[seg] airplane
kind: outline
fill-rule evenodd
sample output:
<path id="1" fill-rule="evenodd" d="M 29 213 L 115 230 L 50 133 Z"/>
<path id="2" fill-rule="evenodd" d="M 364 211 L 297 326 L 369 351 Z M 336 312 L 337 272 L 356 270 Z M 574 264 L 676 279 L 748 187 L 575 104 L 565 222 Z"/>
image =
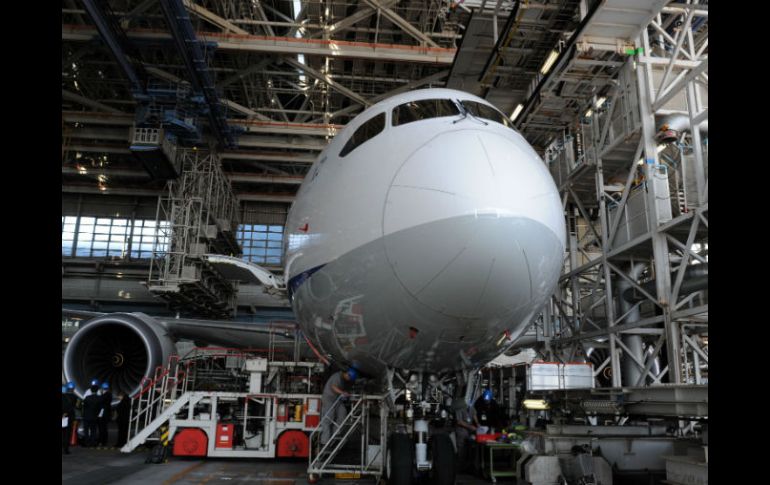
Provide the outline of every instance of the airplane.
<path id="1" fill-rule="evenodd" d="M 413 403 L 433 401 L 436 388 L 448 393 L 436 406 L 424 406 L 414 418 L 415 430 L 420 429 L 418 443 L 397 446 L 390 458 L 397 461 L 415 447 L 415 464 L 420 471 L 431 468 L 425 445 L 431 432 L 429 423 L 447 399 L 470 398 L 467 376 L 510 348 L 538 314 L 554 290 L 561 270 L 566 238 L 562 206 L 557 188 L 545 164 L 505 115 L 484 99 L 456 90 L 430 88 L 395 95 L 368 108 L 346 125 L 328 144 L 311 167 L 288 214 L 284 239 L 286 264 L 283 279 L 268 280 L 264 269 L 261 280 L 278 288 L 285 288 L 302 332 L 322 355 L 341 365 L 353 367 L 396 396 L 403 391 L 398 380 L 410 389 Z M 118 341 L 134 341 L 132 373 L 124 372 L 119 384 L 128 391 L 138 388 L 141 378 L 168 354 L 172 340 L 179 338 L 199 338 L 209 342 L 250 344 L 244 324 L 160 321 L 141 314 L 108 314 L 91 319 L 71 340 L 64 358 L 65 377 L 75 380 L 81 392 L 100 361 L 102 370 L 116 372 L 130 357 L 112 351 Z M 408 483 L 412 470 L 391 470 L 395 483 Z M 454 483 L 453 474 L 444 481 Z"/>

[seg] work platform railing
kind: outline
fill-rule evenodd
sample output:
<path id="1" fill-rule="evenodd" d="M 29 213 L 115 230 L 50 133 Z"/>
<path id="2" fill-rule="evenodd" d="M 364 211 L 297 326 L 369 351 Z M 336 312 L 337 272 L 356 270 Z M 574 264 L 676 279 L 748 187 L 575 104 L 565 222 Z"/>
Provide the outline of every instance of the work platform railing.
<path id="1" fill-rule="evenodd" d="M 354 473 L 378 477 L 382 476 L 385 462 L 388 412 L 383 395 L 351 395 L 348 397 L 340 396 L 329 409 L 322 409 L 323 416 L 317 429 L 311 434 L 307 475 L 319 477 L 323 474 Z M 341 406 L 346 408 L 349 401 L 350 408 L 338 423 L 335 419 Z M 332 431 L 326 443 L 320 443 L 324 427 L 330 427 Z"/>
<path id="2" fill-rule="evenodd" d="M 156 368 L 152 378 L 147 377 L 143 378 L 140 389 L 131 399 L 129 419 L 128 441 L 121 451 L 130 452 L 146 442 L 159 439 L 158 430 L 185 405 L 185 395 L 194 391 L 233 391 L 246 390 L 249 381 L 240 371 L 248 358 L 263 358 L 276 367 L 284 367 L 290 364 L 296 364 L 297 351 L 295 343 L 276 334 L 271 333 L 267 348 L 251 349 L 238 349 L 214 347 L 195 348 L 183 357 L 171 354 L 165 367 L 160 366 Z M 309 393 L 312 379 L 312 367 L 309 363 L 304 366 L 307 373 L 305 389 L 293 390 Z"/>

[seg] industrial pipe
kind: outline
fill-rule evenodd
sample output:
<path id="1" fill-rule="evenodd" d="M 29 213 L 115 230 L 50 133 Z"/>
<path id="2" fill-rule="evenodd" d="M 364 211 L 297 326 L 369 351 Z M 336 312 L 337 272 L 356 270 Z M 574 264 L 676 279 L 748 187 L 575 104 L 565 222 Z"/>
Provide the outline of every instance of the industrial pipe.
<path id="1" fill-rule="evenodd" d="M 624 386 L 635 386 L 641 377 L 641 370 L 637 364 L 631 356 L 635 357 L 637 361 L 644 362 L 644 352 L 643 343 L 641 335 L 629 334 L 624 334 L 621 339 L 630 352 L 625 353 L 622 360 L 622 382 Z M 623 315 L 629 312 L 623 323 L 633 323 L 641 320 L 639 305 L 635 305 L 636 301 L 625 299 L 626 292 L 633 289 L 630 283 L 622 278 L 617 285 L 619 293 L 623 297 L 618 298 L 618 315 Z M 628 275 L 633 280 L 638 280 L 646 268 L 646 264 L 633 264 Z"/>
<path id="2" fill-rule="evenodd" d="M 708 263 L 690 265 L 686 268 L 682 284 L 681 283 L 679 294 L 684 295 L 698 291 L 708 289 Z M 644 299 L 646 297 L 628 284 L 629 287 L 624 289 L 621 293 L 624 300 L 630 303 L 634 303 Z M 643 290 L 651 294 L 655 292 L 656 286 L 655 279 L 640 285 Z M 673 272 L 670 280 L 675 281 L 677 273 Z"/>

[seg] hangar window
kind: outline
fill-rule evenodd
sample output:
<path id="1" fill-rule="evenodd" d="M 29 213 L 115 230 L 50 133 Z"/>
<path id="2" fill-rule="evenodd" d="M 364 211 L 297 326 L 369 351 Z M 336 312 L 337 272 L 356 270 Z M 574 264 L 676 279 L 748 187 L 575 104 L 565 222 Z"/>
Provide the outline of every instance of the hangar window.
<path id="1" fill-rule="evenodd" d="M 72 256 L 74 246 L 77 217 L 73 216 L 62 216 L 62 256 L 68 257 Z"/>
<path id="2" fill-rule="evenodd" d="M 464 108 L 472 115 L 476 117 L 493 121 L 504 125 L 505 126 L 513 129 L 511 121 L 502 113 L 496 109 L 488 105 L 472 101 L 464 100 L 461 102 Z"/>
<path id="3" fill-rule="evenodd" d="M 96 218 L 93 228 L 93 237 L 91 243 L 91 257 L 125 257 L 128 247 L 128 242 L 129 234 L 126 230 L 131 228 L 127 226 L 128 219 L 106 218 Z M 79 234 L 83 234 L 82 230 Z"/>
<path id="4" fill-rule="evenodd" d="M 138 259 L 146 259 L 151 258 L 154 250 L 161 254 L 167 252 L 170 236 L 170 226 L 168 221 L 161 221 L 157 226 L 155 220 L 135 220 L 131 238 L 131 257 Z M 154 247 L 157 243 L 157 248 Z"/>
<path id="5" fill-rule="evenodd" d="M 364 123 L 358 128 L 344 146 L 339 155 L 341 157 L 345 156 L 356 148 L 377 135 L 382 132 L 385 126 L 385 113 L 380 113 Z"/>
<path id="6" fill-rule="evenodd" d="M 139 259 L 152 257 L 153 248 L 157 242 L 157 252 L 166 252 L 168 244 L 168 223 L 162 220 L 158 229 L 154 220 L 132 220 L 124 218 L 62 216 L 62 256 L 66 257 L 123 258 L 129 257 Z"/>
<path id="7" fill-rule="evenodd" d="M 259 264 L 280 265 L 282 258 L 283 232 L 284 226 L 280 225 L 252 224 L 240 224 L 236 233 L 237 239 L 243 250 L 243 260 Z"/>
<path id="8" fill-rule="evenodd" d="M 393 126 L 397 126 L 417 121 L 434 118 L 460 115 L 460 111 L 455 103 L 448 99 L 428 99 L 412 101 L 401 105 L 393 109 L 392 116 L 392 122 Z"/>

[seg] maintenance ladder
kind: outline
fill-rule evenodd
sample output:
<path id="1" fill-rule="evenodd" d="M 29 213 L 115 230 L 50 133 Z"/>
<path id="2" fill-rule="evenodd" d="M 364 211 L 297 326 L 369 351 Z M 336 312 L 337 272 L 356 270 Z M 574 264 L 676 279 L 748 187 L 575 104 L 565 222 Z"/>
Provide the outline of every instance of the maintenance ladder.
<path id="1" fill-rule="evenodd" d="M 190 400 L 190 393 L 197 390 L 201 381 L 210 384 L 216 372 L 210 364 L 210 359 L 219 358 L 231 363 L 227 367 L 240 368 L 246 359 L 259 356 L 270 359 L 281 353 L 297 352 L 294 348 L 282 350 L 281 346 L 285 343 L 271 337 L 269 347 L 265 349 L 196 348 L 183 359 L 176 355 L 171 355 L 165 368 L 160 366 L 156 367 L 153 378 L 143 378 L 139 392 L 132 397 L 129 418 L 128 441 L 120 450 L 126 454 L 148 441 L 160 441 L 160 428 L 169 422 Z M 238 384 L 234 382 L 230 387 Z"/>
<path id="2" fill-rule="evenodd" d="M 351 407 L 344 419 L 338 423 L 333 420 L 339 406 L 345 406 L 346 398 L 340 396 L 328 410 L 324 409 L 320 424 L 310 436 L 310 444 L 307 474 L 319 477 L 323 474 L 356 473 L 361 475 L 382 476 L 385 461 L 388 411 L 384 395 L 350 395 Z M 333 426 L 334 430 L 327 443 L 321 444 L 320 439 L 324 426 Z M 376 409 L 379 416 L 379 430 L 373 433 L 370 429 L 372 414 Z M 348 453 L 352 447 L 348 443 L 358 443 L 357 458 L 352 459 L 348 454 L 340 452 L 345 448 Z"/>

